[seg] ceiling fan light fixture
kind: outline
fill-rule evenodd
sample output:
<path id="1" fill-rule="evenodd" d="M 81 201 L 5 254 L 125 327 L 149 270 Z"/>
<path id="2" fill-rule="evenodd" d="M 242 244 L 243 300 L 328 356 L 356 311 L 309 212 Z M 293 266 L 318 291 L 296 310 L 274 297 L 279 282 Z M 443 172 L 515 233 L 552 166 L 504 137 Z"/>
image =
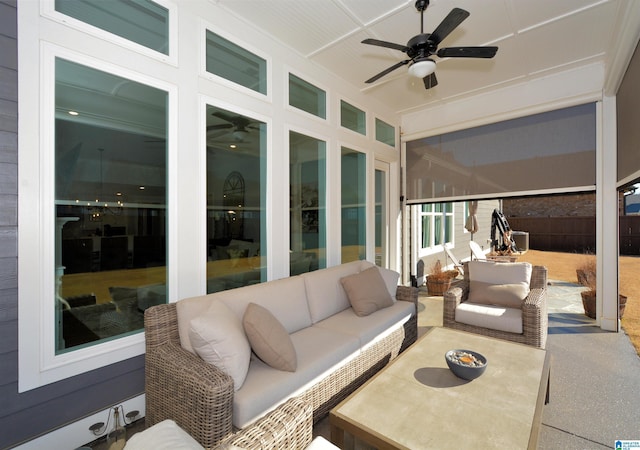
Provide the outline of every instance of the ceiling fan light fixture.
<path id="1" fill-rule="evenodd" d="M 249 134 L 248 131 L 244 130 L 234 130 L 232 134 L 235 140 L 239 142 L 242 142 L 247 136 Z"/>
<path id="2" fill-rule="evenodd" d="M 436 66 L 435 62 L 430 59 L 426 58 L 419 60 L 415 61 L 409 66 L 408 71 L 411 76 L 418 78 L 423 78 L 435 72 Z"/>

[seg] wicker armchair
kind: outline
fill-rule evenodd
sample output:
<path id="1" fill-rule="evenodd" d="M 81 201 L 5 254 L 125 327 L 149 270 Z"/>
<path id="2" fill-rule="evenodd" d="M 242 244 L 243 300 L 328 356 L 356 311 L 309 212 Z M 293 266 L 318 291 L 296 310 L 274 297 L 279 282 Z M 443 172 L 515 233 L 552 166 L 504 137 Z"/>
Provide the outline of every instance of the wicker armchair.
<path id="1" fill-rule="evenodd" d="M 541 348 L 545 348 L 548 331 L 548 321 L 546 297 L 547 273 L 546 267 L 540 266 L 533 266 L 530 284 L 530 291 L 522 306 L 523 333 L 519 334 L 456 322 L 455 315 L 457 306 L 467 300 L 469 293 L 469 276 L 468 263 L 464 263 L 464 280 L 458 283 L 444 294 L 443 325 L 446 327 L 521 343 Z"/>

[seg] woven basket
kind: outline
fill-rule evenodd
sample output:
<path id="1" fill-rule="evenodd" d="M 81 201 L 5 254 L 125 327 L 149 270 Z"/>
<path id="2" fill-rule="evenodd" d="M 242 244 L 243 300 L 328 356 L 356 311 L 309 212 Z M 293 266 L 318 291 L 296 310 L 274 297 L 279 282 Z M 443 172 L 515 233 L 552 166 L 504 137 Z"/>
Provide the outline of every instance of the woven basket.
<path id="1" fill-rule="evenodd" d="M 426 279 L 426 283 L 428 290 L 428 294 L 434 296 L 442 296 L 445 292 L 449 290 L 453 278 L 459 273 L 456 271 L 446 271 L 447 277 L 442 277 L 434 278 L 428 275 Z"/>

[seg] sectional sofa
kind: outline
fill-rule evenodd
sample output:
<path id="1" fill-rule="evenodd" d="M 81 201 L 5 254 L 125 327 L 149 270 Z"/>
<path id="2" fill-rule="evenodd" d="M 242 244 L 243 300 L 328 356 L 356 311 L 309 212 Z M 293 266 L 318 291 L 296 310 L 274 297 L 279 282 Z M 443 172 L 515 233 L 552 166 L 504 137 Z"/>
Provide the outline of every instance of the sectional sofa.
<path id="1" fill-rule="evenodd" d="M 283 279 L 181 300 L 175 303 L 151 307 L 145 313 L 146 359 L 146 421 L 149 426 L 167 419 L 173 420 L 205 447 L 213 447 L 274 412 L 292 398 L 298 398 L 312 406 L 314 423 L 325 416 L 329 410 L 417 339 L 417 288 L 398 285 L 399 273 L 378 267 L 367 261 L 355 261 L 337 266 Z"/>

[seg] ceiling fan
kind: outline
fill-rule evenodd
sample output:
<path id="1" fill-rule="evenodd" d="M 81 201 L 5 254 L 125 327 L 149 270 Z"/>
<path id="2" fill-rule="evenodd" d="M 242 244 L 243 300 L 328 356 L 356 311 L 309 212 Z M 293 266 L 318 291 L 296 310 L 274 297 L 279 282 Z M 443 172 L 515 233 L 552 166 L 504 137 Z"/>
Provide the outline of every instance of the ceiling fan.
<path id="1" fill-rule="evenodd" d="M 233 129 L 232 134 L 234 140 L 241 143 L 246 138 L 251 130 L 258 130 L 260 129 L 258 125 L 254 125 L 256 122 L 244 116 L 239 115 L 237 116 L 232 116 L 219 111 L 217 111 L 212 113 L 212 115 L 228 123 L 207 126 L 207 133 L 217 130 L 228 130 Z"/>
<path id="2" fill-rule="evenodd" d="M 493 58 L 499 47 L 491 46 L 459 47 L 453 47 L 437 49 L 438 45 L 459 25 L 471 14 L 461 8 L 454 8 L 431 34 L 424 32 L 424 11 L 429 4 L 429 0 L 417 0 L 415 4 L 416 9 L 421 13 L 421 33 L 408 40 L 407 46 L 374 39 L 365 39 L 361 43 L 394 49 L 406 53 L 409 59 L 404 60 L 397 63 L 365 81 L 365 83 L 371 83 L 386 75 L 401 66 L 409 64 L 408 71 L 410 75 L 423 79 L 425 90 L 436 86 L 438 82 L 435 73 L 436 64 L 430 56 L 436 55 L 441 58 L 455 57 L 476 58 Z"/>

